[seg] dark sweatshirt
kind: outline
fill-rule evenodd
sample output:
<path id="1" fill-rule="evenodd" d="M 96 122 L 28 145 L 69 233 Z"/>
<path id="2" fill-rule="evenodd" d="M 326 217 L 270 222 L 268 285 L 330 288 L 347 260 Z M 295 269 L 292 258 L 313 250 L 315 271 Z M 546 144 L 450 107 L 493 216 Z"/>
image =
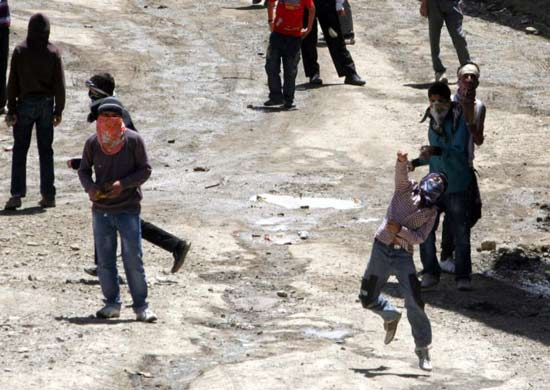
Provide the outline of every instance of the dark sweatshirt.
<path id="1" fill-rule="evenodd" d="M 139 211 L 142 195 L 140 187 L 150 176 L 152 169 L 149 163 L 143 140 L 139 134 L 132 130 L 126 130 L 124 134 L 126 141 L 121 150 L 113 155 L 107 155 L 102 151 L 96 134 L 91 135 L 86 141 L 78 173 L 82 185 L 87 192 L 91 189 L 105 191 L 105 185 L 120 180 L 124 191 L 117 198 L 101 199 L 93 202 L 93 210 L 111 213 L 132 212 Z M 92 177 L 92 166 L 95 173 L 95 183 Z"/>
<path id="2" fill-rule="evenodd" d="M 59 49 L 49 42 L 50 24 L 48 18 L 44 15 L 39 13 L 33 15 L 29 20 L 27 39 L 15 48 L 12 56 L 7 94 L 8 102 L 8 114 L 16 114 L 17 101 L 26 97 L 51 97 L 55 98 L 54 115 L 61 115 L 65 106 L 65 82 L 62 61 Z"/>

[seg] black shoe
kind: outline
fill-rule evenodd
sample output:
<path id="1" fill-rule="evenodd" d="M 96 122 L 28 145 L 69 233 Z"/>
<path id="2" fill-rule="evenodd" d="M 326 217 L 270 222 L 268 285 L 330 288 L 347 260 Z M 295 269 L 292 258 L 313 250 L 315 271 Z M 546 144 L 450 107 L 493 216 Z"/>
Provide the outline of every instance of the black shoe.
<path id="1" fill-rule="evenodd" d="M 43 196 L 41 200 L 39 201 L 38 205 L 43 208 L 52 208 L 56 207 L 55 198 L 53 197 L 47 197 Z"/>
<path id="2" fill-rule="evenodd" d="M 92 276 L 97 277 L 97 268 L 95 265 L 94 267 L 84 268 L 84 272 Z"/>
<path id="3" fill-rule="evenodd" d="M 362 86 L 366 84 L 366 82 L 362 79 L 355 73 L 345 77 L 345 79 L 344 83 L 346 84 L 358 86 Z"/>
<path id="4" fill-rule="evenodd" d="M 264 102 L 264 106 L 279 106 L 285 103 L 284 102 L 282 99 L 271 99 L 270 97 L 270 99 Z"/>
<path id="5" fill-rule="evenodd" d="M 22 206 L 21 198 L 16 196 L 13 196 L 7 201 L 4 207 L 4 210 L 10 211 L 14 211 Z"/>
<path id="6" fill-rule="evenodd" d="M 317 73 L 315 74 L 309 78 L 309 83 L 313 85 L 322 85 L 323 82 L 321 78 L 320 77 L 319 73 Z"/>
<path id="7" fill-rule="evenodd" d="M 291 101 L 285 101 L 284 106 L 284 108 L 288 110 L 296 107 L 296 105 Z"/>
<path id="8" fill-rule="evenodd" d="M 172 266 L 171 273 L 176 273 L 181 267 L 182 266 L 189 251 L 191 246 L 191 243 L 187 243 L 186 241 L 182 240 L 178 245 L 176 249 L 173 253 L 174 261 L 173 268 Z"/>

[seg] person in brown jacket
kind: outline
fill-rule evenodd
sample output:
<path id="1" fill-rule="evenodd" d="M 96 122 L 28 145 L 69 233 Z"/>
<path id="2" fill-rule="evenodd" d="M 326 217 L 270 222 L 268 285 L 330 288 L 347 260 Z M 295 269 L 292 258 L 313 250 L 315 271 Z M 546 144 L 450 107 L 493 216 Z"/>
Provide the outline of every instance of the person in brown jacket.
<path id="1" fill-rule="evenodd" d="M 14 49 L 11 61 L 7 92 L 8 104 L 8 112 L 6 116 L 6 122 L 9 127 L 13 127 L 14 144 L 12 159 L 11 184 L 11 197 L 5 205 L 5 210 L 14 210 L 21 207 L 21 200 L 26 194 L 26 164 L 27 154 L 30 144 L 33 126 L 36 125 L 37 142 L 40 162 L 40 190 L 42 198 L 38 205 L 42 207 L 55 207 L 54 165 L 53 158 L 53 128 L 61 123 L 63 110 L 65 105 L 65 84 L 63 66 L 59 49 L 49 42 L 50 22 L 44 14 L 36 13 L 29 19 L 27 38 Z"/>

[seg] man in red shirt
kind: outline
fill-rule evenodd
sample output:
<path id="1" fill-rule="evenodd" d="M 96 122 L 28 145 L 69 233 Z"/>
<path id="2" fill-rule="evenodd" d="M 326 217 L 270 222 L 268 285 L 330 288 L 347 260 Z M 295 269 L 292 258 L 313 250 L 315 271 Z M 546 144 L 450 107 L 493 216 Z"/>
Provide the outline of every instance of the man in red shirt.
<path id="1" fill-rule="evenodd" d="M 269 100 L 263 104 L 269 106 L 283 105 L 287 109 L 294 107 L 295 82 L 300 54 L 301 41 L 311 31 L 315 13 L 315 7 L 312 0 L 268 0 L 268 20 L 271 30 L 265 68 L 267 73 L 269 90 Z M 305 7 L 309 12 L 307 28 L 303 29 L 303 20 Z M 284 85 L 281 85 L 280 68 L 282 60 L 284 75 Z"/>

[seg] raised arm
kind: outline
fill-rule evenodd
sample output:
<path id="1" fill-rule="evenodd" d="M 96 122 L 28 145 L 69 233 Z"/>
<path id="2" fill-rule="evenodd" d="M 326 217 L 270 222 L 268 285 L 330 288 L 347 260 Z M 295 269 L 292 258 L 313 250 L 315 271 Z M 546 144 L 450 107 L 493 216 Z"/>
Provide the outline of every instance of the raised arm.
<path id="1" fill-rule="evenodd" d="M 411 184 L 408 177 L 408 159 L 406 153 L 398 152 L 397 155 L 397 159 L 395 171 L 395 191 L 403 192 L 411 188 Z"/>

